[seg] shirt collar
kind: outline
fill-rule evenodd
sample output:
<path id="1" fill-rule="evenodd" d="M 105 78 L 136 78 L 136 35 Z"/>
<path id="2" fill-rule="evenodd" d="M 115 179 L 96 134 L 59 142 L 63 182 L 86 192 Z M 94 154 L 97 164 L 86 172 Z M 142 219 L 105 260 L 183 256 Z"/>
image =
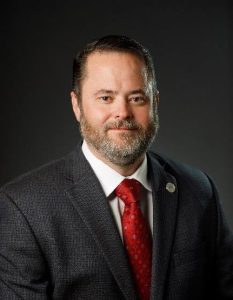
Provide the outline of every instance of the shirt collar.
<path id="1" fill-rule="evenodd" d="M 120 183 L 126 178 L 111 168 L 106 164 L 95 156 L 90 150 L 85 140 L 84 141 L 82 147 L 82 149 L 83 153 L 87 160 L 90 164 L 102 187 L 107 198 L 110 194 L 111 194 Z M 145 157 L 142 163 L 138 169 L 132 175 L 127 177 L 128 178 L 132 179 L 133 178 L 139 181 L 147 190 L 152 191 L 150 181 L 149 183 L 148 176 L 148 171 L 147 173 L 148 167 L 147 158 L 145 154 Z"/>

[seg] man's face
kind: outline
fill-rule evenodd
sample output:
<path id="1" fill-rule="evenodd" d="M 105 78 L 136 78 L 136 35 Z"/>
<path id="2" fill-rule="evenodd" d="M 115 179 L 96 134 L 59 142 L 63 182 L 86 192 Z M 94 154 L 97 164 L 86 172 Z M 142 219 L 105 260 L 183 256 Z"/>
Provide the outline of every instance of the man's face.
<path id="1" fill-rule="evenodd" d="M 111 52 L 95 52 L 87 58 L 85 72 L 85 76 L 82 82 L 81 99 L 77 99 L 75 94 L 71 92 L 73 108 L 77 119 L 80 123 L 80 127 L 82 135 L 91 149 L 100 159 L 109 161 L 114 164 L 122 166 L 132 164 L 143 156 L 155 134 L 158 123 L 157 114 L 153 109 L 151 85 L 148 83 L 147 78 L 146 68 L 143 61 L 135 55 L 127 53 Z"/>

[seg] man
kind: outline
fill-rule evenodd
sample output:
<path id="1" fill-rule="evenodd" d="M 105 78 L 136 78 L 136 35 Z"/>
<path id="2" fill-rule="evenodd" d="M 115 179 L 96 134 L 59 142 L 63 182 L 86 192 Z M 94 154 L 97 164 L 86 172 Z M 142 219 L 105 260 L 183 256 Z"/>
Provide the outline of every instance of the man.
<path id="1" fill-rule="evenodd" d="M 224 220 L 215 187 L 207 175 L 197 170 L 150 152 L 148 148 L 156 134 L 158 127 L 157 109 L 159 100 L 152 60 L 148 51 L 136 41 L 122 36 L 107 36 L 87 45 L 75 58 L 73 72 L 73 90 L 71 94 L 72 106 L 83 136 L 83 143 L 73 152 L 61 159 L 23 176 L 2 187 L 0 197 L 0 299 L 88 299 L 129 299 L 183 300 L 192 299 L 233 299 L 233 238 Z"/>

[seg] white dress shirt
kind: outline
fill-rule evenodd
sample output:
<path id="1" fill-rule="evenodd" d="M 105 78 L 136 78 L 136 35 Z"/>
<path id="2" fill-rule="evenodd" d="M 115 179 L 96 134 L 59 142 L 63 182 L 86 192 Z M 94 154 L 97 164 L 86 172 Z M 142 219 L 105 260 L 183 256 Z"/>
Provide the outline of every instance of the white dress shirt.
<path id="1" fill-rule="evenodd" d="M 124 209 L 124 202 L 113 193 L 116 187 L 126 178 L 117 172 L 100 160 L 92 153 L 88 147 L 87 143 L 84 141 L 82 146 L 82 150 L 87 160 L 90 164 L 102 187 L 107 199 L 109 200 L 110 207 L 112 211 L 115 221 L 121 237 L 123 241 L 121 219 Z M 148 174 L 147 159 L 146 154 L 142 163 L 133 175 L 126 177 L 130 179 L 134 178 L 141 183 L 143 187 L 140 202 L 140 206 L 144 216 L 148 221 L 152 234 L 153 232 L 153 210 L 152 191 L 150 182 L 148 178 Z"/>

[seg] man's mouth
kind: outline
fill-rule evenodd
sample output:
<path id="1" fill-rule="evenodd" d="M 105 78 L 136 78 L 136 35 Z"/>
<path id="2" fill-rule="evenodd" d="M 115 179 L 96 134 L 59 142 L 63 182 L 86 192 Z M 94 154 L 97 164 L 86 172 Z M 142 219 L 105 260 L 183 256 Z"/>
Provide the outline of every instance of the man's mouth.
<path id="1" fill-rule="evenodd" d="M 109 130 L 123 131 L 133 131 L 137 129 L 135 128 L 127 128 L 124 127 L 120 128 L 109 128 Z"/>
<path id="2" fill-rule="evenodd" d="M 139 127 L 135 122 L 131 121 L 118 121 L 120 122 L 115 122 L 109 123 L 105 125 L 105 130 L 108 131 L 128 132 L 136 131 L 139 130 Z"/>

